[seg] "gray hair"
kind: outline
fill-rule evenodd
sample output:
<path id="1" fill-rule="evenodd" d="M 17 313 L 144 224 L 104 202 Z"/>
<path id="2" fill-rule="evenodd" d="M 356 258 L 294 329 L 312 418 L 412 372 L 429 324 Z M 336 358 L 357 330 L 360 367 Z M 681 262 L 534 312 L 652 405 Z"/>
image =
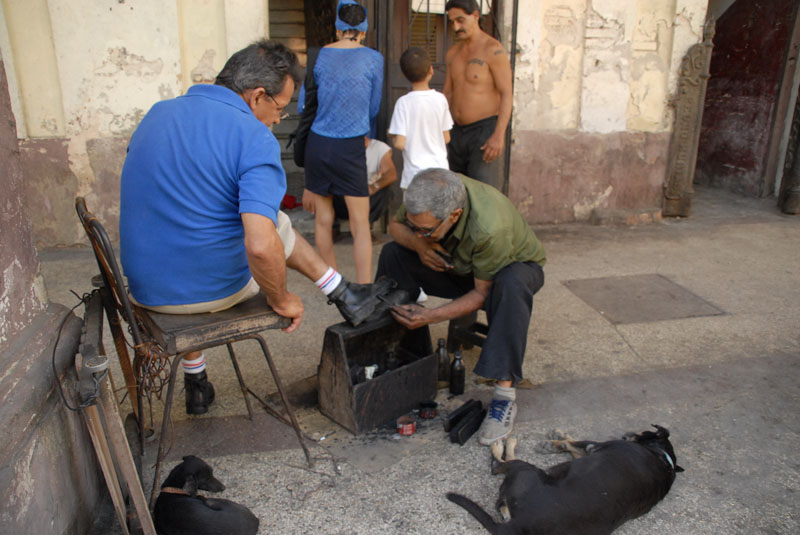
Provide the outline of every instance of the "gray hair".
<path id="1" fill-rule="evenodd" d="M 449 216 L 455 209 L 464 208 L 466 200 L 466 188 L 456 173 L 446 169 L 438 168 L 429 168 L 421 171 L 414 176 L 404 195 L 404 202 L 408 213 L 416 215 L 430 211 L 434 217 L 442 220 Z"/>
<path id="2" fill-rule="evenodd" d="M 215 84 L 226 87 L 241 95 L 247 90 L 263 87 L 267 93 L 272 96 L 279 94 L 284 88 L 287 78 L 291 76 L 296 86 L 303 77 L 302 68 L 299 64 L 296 54 L 284 45 L 276 41 L 263 39 L 255 42 L 232 55 L 216 78 Z"/>

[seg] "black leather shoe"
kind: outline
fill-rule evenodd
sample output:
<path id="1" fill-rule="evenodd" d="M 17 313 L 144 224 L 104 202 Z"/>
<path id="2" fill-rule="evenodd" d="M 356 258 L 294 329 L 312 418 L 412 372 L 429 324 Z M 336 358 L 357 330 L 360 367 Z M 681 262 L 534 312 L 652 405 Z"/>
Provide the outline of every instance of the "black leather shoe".
<path id="1" fill-rule="evenodd" d="M 214 401 L 215 395 L 215 391 L 212 383 L 208 381 L 206 372 L 202 371 L 195 374 L 184 373 L 185 398 L 186 402 L 186 410 L 187 414 L 205 414 L 208 410 L 209 405 Z"/>
<path id="2" fill-rule="evenodd" d="M 383 296 L 375 307 L 373 313 L 368 317 L 367 321 L 374 321 L 390 313 L 390 309 L 392 305 L 397 305 L 408 304 L 414 302 L 409 293 L 406 290 L 398 289 L 389 292 Z"/>
<path id="3" fill-rule="evenodd" d="M 371 284 L 358 284 L 347 281 L 343 278 L 339 285 L 328 296 L 328 303 L 335 303 L 342 316 L 352 325 L 356 326 L 362 323 L 372 315 L 379 301 L 378 296 L 387 294 L 396 286 L 396 282 L 387 278 L 382 278 Z"/>

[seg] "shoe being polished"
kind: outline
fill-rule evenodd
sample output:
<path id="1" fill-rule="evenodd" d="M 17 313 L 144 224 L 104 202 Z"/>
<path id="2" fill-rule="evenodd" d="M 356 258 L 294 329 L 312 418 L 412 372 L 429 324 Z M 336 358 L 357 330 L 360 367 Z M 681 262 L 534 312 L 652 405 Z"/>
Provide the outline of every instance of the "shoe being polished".
<path id="1" fill-rule="evenodd" d="M 336 305 L 344 319 L 354 326 L 358 326 L 371 316 L 380 302 L 378 296 L 388 294 L 396 284 L 392 279 L 382 278 L 371 284 L 360 284 L 349 282 L 343 278 L 339 285 L 328 295 L 328 303 Z"/>
<path id="2" fill-rule="evenodd" d="M 186 409 L 186 414 L 205 414 L 208 410 L 209 405 L 214 401 L 215 395 L 215 391 L 212 383 L 207 380 L 207 375 L 205 370 L 194 374 L 184 373 L 184 378 Z"/>
<path id="3" fill-rule="evenodd" d="M 368 319 L 371 321 L 378 319 L 386 315 L 390 314 L 390 310 L 393 305 L 398 305 L 409 304 L 413 302 L 409 293 L 405 290 L 400 289 L 390 290 L 390 291 L 382 296 L 375 308 L 372 315 Z"/>

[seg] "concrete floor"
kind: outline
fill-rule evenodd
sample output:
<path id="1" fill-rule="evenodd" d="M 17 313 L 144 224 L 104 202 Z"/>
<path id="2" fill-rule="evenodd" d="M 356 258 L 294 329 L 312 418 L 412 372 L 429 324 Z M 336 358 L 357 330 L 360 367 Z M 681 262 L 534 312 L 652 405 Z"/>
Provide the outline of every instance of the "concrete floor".
<path id="1" fill-rule="evenodd" d="M 536 454 L 533 446 L 555 427 L 578 438 L 607 439 L 657 423 L 670 429 L 679 464 L 685 468 L 667 498 L 647 515 L 620 528 L 619 533 L 657 532 L 666 535 L 738 533 L 794 534 L 800 532 L 800 465 L 793 451 L 800 434 L 800 220 L 779 213 L 772 200 L 747 199 L 718 190 L 699 189 L 692 217 L 635 227 L 571 225 L 542 226 L 535 229 L 547 249 L 546 283 L 535 299 L 524 371 L 532 386 L 518 391 L 520 410 L 515 431 L 518 457 L 545 467 L 564 460 L 562 456 Z M 188 418 L 183 413 L 183 396 L 179 391 L 172 414 L 176 432 L 167 469 L 183 455 L 198 454 L 215 467 L 215 475 L 229 487 L 221 496 L 247 505 L 261 520 L 260 533 L 391 534 L 485 534 L 476 520 L 444 498 L 446 491 L 458 490 L 491 511 L 501 479 L 489 475 L 489 451 L 472 439 L 463 446 L 450 444 L 441 428 L 441 418 L 425 423 L 413 437 L 400 437 L 385 429 L 356 438 L 309 406 L 297 411 L 306 434 L 322 441 L 310 445 L 317 464 L 309 470 L 290 428 L 263 414 L 250 424 L 225 350 L 209 350 L 209 375 L 217 388 L 217 400 L 207 416 Z M 302 276 L 290 275 L 289 287 L 303 298 L 307 313 L 300 329 L 292 334 L 274 332 L 266 336 L 284 382 L 290 385 L 315 374 L 326 326 L 341 321 L 337 312 Z M 591 306 L 569 288 L 566 282 L 656 274 L 681 291 L 652 294 L 670 310 L 670 299 L 688 295 L 709 306 L 702 314 L 667 320 L 649 320 L 654 298 L 646 292 L 607 305 L 627 314 L 618 322 L 602 306 Z M 42 270 L 51 300 L 71 306 L 78 302 L 69 289 L 79 294 L 90 290 L 89 278 L 98 270 L 88 249 L 41 251 Z M 251 387 L 264 394 L 275 391 L 261 356 L 244 343 L 238 351 Z M 450 401 L 442 391 L 438 399 L 446 410 L 471 397 L 487 400 L 492 390 L 468 374 L 466 394 Z M 352 248 L 345 240 L 337 245 L 339 268 L 346 275 L 353 276 Z M 447 334 L 445 324 L 431 328 L 434 340 Z M 477 349 L 465 352 L 469 370 L 478 357 Z M 295 215 L 298 229 L 310 230 L 309 221 Z"/>

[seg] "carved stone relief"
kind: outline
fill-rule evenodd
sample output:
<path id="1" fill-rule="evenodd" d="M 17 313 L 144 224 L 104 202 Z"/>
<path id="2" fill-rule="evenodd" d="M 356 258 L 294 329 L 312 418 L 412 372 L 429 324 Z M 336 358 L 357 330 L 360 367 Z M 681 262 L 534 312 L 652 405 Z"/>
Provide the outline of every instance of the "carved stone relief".
<path id="1" fill-rule="evenodd" d="M 670 147 L 666 181 L 664 187 L 664 216 L 689 216 L 693 194 L 693 183 L 704 104 L 713 44 L 715 21 L 709 18 L 704 25 L 704 38 L 702 42 L 691 47 L 682 60 L 677 95 L 675 101 L 676 117 Z"/>
<path id="2" fill-rule="evenodd" d="M 779 205 L 782 211 L 786 213 L 795 215 L 800 214 L 800 96 L 796 101 L 790 133 L 785 162 Z"/>

